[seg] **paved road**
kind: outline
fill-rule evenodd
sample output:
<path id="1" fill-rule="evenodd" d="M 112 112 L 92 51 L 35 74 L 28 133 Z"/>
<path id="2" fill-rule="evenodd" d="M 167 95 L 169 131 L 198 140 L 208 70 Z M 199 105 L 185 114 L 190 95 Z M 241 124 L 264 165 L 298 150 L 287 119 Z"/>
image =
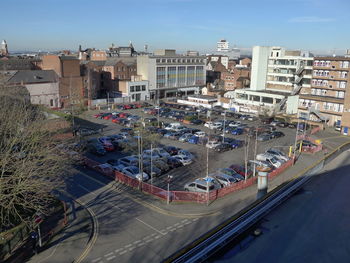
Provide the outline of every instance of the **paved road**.
<path id="1" fill-rule="evenodd" d="M 264 233 L 259 237 L 255 238 L 249 237 L 242 243 L 243 249 L 239 250 L 239 245 L 234 248 L 221 258 L 217 258 L 214 262 L 244 262 L 248 263 L 259 262 L 282 262 L 286 263 L 291 262 L 295 263 L 302 262 L 349 262 L 350 258 L 350 223 L 349 194 L 350 176 L 349 172 L 350 164 L 350 152 L 346 151 L 328 165 L 300 191 L 276 210 L 266 217 L 260 227 Z"/>

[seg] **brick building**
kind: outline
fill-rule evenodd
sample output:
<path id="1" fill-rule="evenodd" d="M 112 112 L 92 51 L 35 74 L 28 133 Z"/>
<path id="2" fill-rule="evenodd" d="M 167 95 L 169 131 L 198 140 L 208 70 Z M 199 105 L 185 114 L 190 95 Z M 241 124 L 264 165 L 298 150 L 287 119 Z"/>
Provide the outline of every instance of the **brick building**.
<path id="1" fill-rule="evenodd" d="M 68 107 L 71 103 L 74 104 L 81 104 L 86 96 L 84 93 L 83 84 L 83 77 L 81 76 L 80 61 L 76 57 L 72 56 L 46 55 L 42 57 L 41 70 L 54 70 L 59 78 L 59 86 L 60 104 L 62 108 Z"/>
<path id="2" fill-rule="evenodd" d="M 341 57 L 314 57 L 311 85 L 311 88 L 302 88 L 300 92 L 298 111 L 300 117 L 316 121 L 326 121 L 329 126 L 338 125 L 342 125 L 344 133 L 347 133 L 350 126 L 350 90 L 349 77 L 350 57 L 341 56 Z"/>

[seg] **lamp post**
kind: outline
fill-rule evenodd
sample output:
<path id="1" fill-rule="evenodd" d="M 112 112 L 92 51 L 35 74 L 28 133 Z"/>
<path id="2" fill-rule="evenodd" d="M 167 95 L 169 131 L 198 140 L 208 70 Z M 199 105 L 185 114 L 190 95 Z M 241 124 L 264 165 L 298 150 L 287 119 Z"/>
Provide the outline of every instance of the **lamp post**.
<path id="1" fill-rule="evenodd" d="M 171 179 L 174 177 L 170 175 L 168 175 L 167 180 L 167 194 L 168 192 L 167 197 L 167 204 L 171 203 L 170 202 L 170 185 Z"/>
<path id="2" fill-rule="evenodd" d="M 254 158 L 254 168 L 253 175 L 255 178 L 256 174 L 256 162 L 257 146 L 257 140 L 258 130 L 256 129 L 255 143 Z"/>
<path id="3" fill-rule="evenodd" d="M 225 137 L 225 133 L 226 119 L 226 110 L 224 110 L 224 117 L 223 132 L 223 144 L 224 142 Z"/>
<path id="4" fill-rule="evenodd" d="M 208 179 L 209 175 L 209 148 L 207 147 L 206 146 L 207 150 L 207 154 L 206 158 L 207 156 L 206 165 L 206 169 L 207 185 L 207 205 L 209 205 L 209 200 L 210 196 L 209 191 L 209 177 Z"/>
<path id="5" fill-rule="evenodd" d="M 151 143 L 151 161 L 150 159 L 151 163 L 151 171 L 150 169 L 151 173 L 150 171 L 151 181 L 151 186 L 153 186 L 153 148 Z"/>

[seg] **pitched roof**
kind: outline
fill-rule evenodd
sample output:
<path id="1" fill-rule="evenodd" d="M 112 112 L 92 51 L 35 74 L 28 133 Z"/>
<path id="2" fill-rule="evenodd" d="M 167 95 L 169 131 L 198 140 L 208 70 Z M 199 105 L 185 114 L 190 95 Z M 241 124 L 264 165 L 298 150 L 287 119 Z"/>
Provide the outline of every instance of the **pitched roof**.
<path id="1" fill-rule="evenodd" d="M 106 60 L 105 66 L 113 66 L 117 64 L 119 62 L 121 62 L 128 66 L 130 66 L 136 64 L 137 58 L 135 57 L 118 57 L 116 58 L 111 58 Z"/>
<path id="2" fill-rule="evenodd" d="M 55 72 L 54 70 L 25 70 L 21 71 L 17 71 L 8 81 L 9 84 L 23 83 L 25 84 L 40 83 L 57 82 L 58 80 L 58 76 Z"/>

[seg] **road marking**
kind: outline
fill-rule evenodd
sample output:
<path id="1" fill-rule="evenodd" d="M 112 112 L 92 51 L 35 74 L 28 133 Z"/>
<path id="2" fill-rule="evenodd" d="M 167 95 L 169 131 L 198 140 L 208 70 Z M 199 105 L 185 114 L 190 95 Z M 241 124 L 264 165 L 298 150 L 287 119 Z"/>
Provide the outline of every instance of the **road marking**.
<path id="1" fill-rule="evenodd" d="M 108 260 L 108 261 L 113 259 L 117 257 L 115 255 L 106 259 Z"/>
<path id="2" fill-rule="evenodd" d="M 121 251 L 119 254 L 119 255 L 123 255 L 123 254 L 127 253 L 127 250 L 123 250 L 125 251 Z"/>
<path id="3" fill-rule="evenodd" d="M 152 240 L 153 242 L 153 238 L 150 239 L 145 241 L 147 243 L 151 242 Z"/>
<path id="4" fill-rule="evenodd" d="M 116 249 L 115 252 L 116 253 L 124 249 L 120 248 L 118 249 Z"/>
<path id="5" fill-rule="evenodd" d="M 131 244 L 127 244 L 129 245 L 125 245 L 125 248 L 131 247 L 133 245 Z"/>
<path id="6" fill-rule="evenodd" d="M 140 247 L 144 245 L 146 243 L 143 242 L 141 243 L 140 243 L 136 246 L 139 247 Z"/>
<path id="7" fill-rule="evenodd" d="M 113 252 L 106 254 L 103 256 L 108 257 L 110 256 L 115 253 Z"/>
<path id="8" fill-rule="evenodd" d="M 136 240 L 138 241 L 133 242 L 133 244 L 137 244 L 141 242 L 141 240 Z"/>
<path id="9" fill-rule="evenodd" d="M 136 218 L 136 220 L 137 220 L 150 228 L 159 233 L 162 235 L 164 235 L 164 234 L 155 228 L 141 220 L 142 219 Z"/>
<path id="10" fill-rule="evenodd" d="M 129 251 L 131 251 L 135 249 L 136 247 L 133 246 L 129 248 Z"/>
<path id="11" fill-rule="evenodd" d="M 185 219 L 180 222 L 184 222 L 183 223 L 190 221 L 187 219 Z"/>
<path id="12" fill-rule="evenodd" d="M 102 259 L 101 258 L 100 256 L 99 258 L 97 258 L 91 261 L 93 263 L 98 261 Z"/>
<path id="13" fill-rule="evenodd" d="M 161 237 L 162 236 L 158 235 L 153 238 L 157 239 Z"/>
<path id="14" fill-rule="evenodd" d="M 177 229 L 179 229 L 183 227 L 183 225 L 179 225 L 178 227 L 177 225 Z"/>
<path id="15" fill-rule="evenodd" d="M 188 221 L 184 223 L 185 225 L 190 224 L 193 222 Z"/>
<path id="16" fill-rule="evenodd" d="M 157 235 L 158 234 L 154 233 L 152 234 L 150 235 L 153 236 Z"/>

